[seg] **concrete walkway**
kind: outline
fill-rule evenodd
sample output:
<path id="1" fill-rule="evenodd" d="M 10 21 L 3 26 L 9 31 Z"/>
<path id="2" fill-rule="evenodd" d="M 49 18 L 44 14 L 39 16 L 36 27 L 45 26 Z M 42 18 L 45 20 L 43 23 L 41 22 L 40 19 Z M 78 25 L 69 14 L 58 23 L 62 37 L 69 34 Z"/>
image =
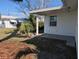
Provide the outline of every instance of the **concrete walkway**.
<path id="1" fill-rule="evenodd" d="M 70 46 L 75 47 L 76 46 L 75 43 L 76 45 L 75 38 L 74 36 L 69 36 L 61 35 L 49 34 L 44 34 L 40 36 L 43 37 L 52 39 L 63 40 L 67 42 L 66 44 Z"/>

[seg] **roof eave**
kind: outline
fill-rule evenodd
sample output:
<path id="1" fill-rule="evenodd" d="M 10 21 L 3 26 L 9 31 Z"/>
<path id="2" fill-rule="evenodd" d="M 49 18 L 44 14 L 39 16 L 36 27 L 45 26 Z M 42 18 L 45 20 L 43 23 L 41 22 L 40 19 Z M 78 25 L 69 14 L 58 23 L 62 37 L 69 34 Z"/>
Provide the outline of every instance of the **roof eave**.
<path id="1" fill-rule="evenodd" d="M 37 10 L 33 10 L 29 12 L 32 14 L 36 14 L 40 12 L 52 11 L 59 10 L 63 8 L 63 6 L 58 6 L 56 7 L 50 8 L 46 8 Z"/>

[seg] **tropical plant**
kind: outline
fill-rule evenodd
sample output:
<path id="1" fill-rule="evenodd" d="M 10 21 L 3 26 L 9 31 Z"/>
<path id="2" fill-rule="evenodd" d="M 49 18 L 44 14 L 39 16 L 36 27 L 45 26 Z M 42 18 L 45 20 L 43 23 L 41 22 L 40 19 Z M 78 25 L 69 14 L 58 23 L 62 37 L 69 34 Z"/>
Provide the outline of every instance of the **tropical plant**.
<path id="1" fill-rule="evenodd" d="M 26 31 L 26 30 L 24 22 L 23 24 L 22 22 L 19 30 L 22 34 L 27 32 Z"/>
<path id="2" fill-rule="evenodd" d="M 33 27 L 33 28 L 35 32 L 36 26 L 36 18 L 35 20 L 36 17 L 32 14 L 31 13 L 28 20 Z"/>
<path id="3" fill-rule="evenodd" d="M 28 21 L 25 25 L 26 31 L 28 35 L 32 30 L 33 32 L 33 27 Z"/>
<path id="4" fill-rule="evenodd" d="M 39 28 L 45 27 L 44 26 L 44 22 L 43 21 L 39 21 Z"/>
<path id="5" fill-rule="evenodd" d="M 25 34 L 29 35 L 30 32 L 33 31 L 33 27 L 30 23 L 29 21 L 25 21 L 27 22 L 23 22 L 20 27 L 20 32 L 24 33 Z"/>

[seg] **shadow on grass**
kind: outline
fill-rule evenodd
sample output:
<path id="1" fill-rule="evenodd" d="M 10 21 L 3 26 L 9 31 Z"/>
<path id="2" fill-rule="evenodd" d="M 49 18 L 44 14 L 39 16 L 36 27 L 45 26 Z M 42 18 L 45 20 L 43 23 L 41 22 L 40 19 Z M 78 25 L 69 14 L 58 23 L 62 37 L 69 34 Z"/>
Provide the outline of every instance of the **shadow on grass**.
<path id="1" fill-rule="evenodd" d="M 8 36 L 0 40 L 0 42 L 7 40 L 14 36 L 16 36 L 17 30 L 16 30 L 13 32 Z"/>

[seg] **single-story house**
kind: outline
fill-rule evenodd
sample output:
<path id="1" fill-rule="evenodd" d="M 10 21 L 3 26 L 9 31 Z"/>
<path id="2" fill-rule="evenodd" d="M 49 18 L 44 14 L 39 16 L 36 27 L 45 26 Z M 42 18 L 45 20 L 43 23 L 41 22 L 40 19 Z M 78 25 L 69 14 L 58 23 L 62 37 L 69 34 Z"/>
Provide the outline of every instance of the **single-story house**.
<path id="1" fill-rule="evenodd" d="M 53 35 L 49 35 L 49 37 L 58 38 L 62 38 L 60 39 L 64 38 L 62 39 L 67 40 L 69 45 L 74 46 L 73 39 L 75 40 L 77 46 L 78 39 L 77 36 L 78 38 L 77 34 L 78 30 L 77 32 L 77 25 L 78 27 L 77 20 L 78 22 L 77 17 L 77 13 L 78 11 L 77 10 L 78 6 L 77 8 L 78 3 L 77 2 L 79 1 L 75 0 L 62 0 L 63 4 L 63 6 L 59 6 L 50 8 L 44 8 L 30 11 L 31 14 L 33 14 L 37 15 L 36 22 L 37 22 L 36 25 L 37 25 L 36 29 L 37 29 L 36 33 L 38 34 L 39 30 L 38 32 L 38 25 L 39 15 L 43 16 L 42 20 L 43 18 L 44 20 L 44 33 L 51 34 Z"/>
<path id="2" fill-rule="evenodd" d="M 6 16 L 2 15 L 0 19 L 0 28 L 16 28 L 17 20 L 19 22 L 23 22 L 24 20 L 24 18 L 21 18 L 13 16 Z"/>

